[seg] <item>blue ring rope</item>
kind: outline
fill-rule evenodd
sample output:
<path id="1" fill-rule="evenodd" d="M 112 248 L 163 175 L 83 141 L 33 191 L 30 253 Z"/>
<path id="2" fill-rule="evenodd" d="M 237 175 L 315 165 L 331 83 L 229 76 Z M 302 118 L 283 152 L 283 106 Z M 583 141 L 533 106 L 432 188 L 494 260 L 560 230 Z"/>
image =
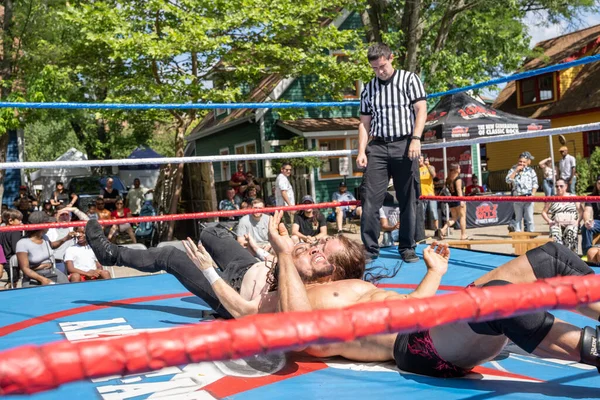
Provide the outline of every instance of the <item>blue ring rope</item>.
<path id="1" fill-rule="evenodd" d="M 169 110 L 210 109 L 239 109 L 243 108 L 260 109 L 264 108 L 277 109 L 329 107 L 360 106 L 360 101 L 340 101 L 336 102 L 292 102 L 284 103 L 280 102 L 260 103 L 231 103 L 169 104 L 135 104 L 113 103 L 68 103 L 46 102 L 42 103 L 12 102 L 0 102 L 0 108 L 22 108 L 45 109 L 119 109 L 142 110 L 156 109 Z M 582 58 L 572 61 L 512 75 L 442 92 L 434 93 L 427 96 L 429 98 L 437 97 L 509 82 L 540 75 L 594 62 L 600 61 L 600 54 Z"/>

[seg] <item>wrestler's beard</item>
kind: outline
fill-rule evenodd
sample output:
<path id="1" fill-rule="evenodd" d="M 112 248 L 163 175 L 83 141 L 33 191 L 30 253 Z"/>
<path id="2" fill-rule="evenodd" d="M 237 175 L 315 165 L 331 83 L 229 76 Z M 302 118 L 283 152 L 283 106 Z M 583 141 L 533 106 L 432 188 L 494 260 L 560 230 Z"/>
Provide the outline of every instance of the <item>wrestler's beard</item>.
<path id="1" fill-rule="evenodd" d="M 330 278 L 334 272 L 334 268 L 333 264 L 329 264 L 320 270 L 312 270 L 312 274 L 309 276 L 303 271 L 298 270 L 299 275 L 303 283 L 308 284 L 314 283 L 319 281 L 325 278 Z"/>

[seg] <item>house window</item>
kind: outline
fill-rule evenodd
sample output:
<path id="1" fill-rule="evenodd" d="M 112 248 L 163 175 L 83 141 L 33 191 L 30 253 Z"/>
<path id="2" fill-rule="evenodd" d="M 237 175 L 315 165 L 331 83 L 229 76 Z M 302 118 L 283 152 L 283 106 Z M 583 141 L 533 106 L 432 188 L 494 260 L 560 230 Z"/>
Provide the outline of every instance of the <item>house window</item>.
<path id="1" fill-rule="evenodd" d="M 226 161 L 228 162 L 220 162 L 220 169 L 221 177 L 220 181 L 229 181 L 229 180 L 231 176 L 231 171 L 230 162 Z M 219 150 L 219 154 L 222 155 L 229 155 L 229 149 L 227 148 L 223 148 Z"/>
<path id="2" fill-rule="evenodd" d="M 360 94 L 360 81 L 354 81 L 352 86 L 343 89 L 342 94 L 345 99 L 355 99 L 359 98 Z M 334 55 L 338 64 L 350 62 L 349 58 L 346 54 L 339 52 L 341 53 L 334 53 Z"/>
<path id="3" fill-rule="evenodd" d="M 255 140 L 250 142 L 243 143 L 235 146 L 235 154 L 256 154 L 256 144 Z M 244 161 L 245 165 L 245 172 L 252 172 L 255 177 L 259 176 L 258 171 L 257 160 L 248 160 Z"/>
<path id="4" fill-rule="evenodd" d="M 344 176 L 359 176 L 361 175 L 356 166 L 356 156 L 351 156 L 351 162 L 349 162 L 348 157 L 345 156 L 341 157 L 329 157 L 324 160 L 324 164 L 319 171 L 320 179 L 339 179 Z M 326 138 L 324 139 L 319 139 L 317 145 L 319 151 L 328 151 L 337 150 L 356 149 L 358 145 L 358 138 Z"/>
<path id="5" fill-rule="evenodd" d="M 584 156 L 587 157 L 591 156 L 595 149 L 600 147 L 600 130 L 590 131 L 584 133 L 585 137 L 584 144 L 585 145 L 584 152 Z"/>
<path id="6" fill-rule="evenodd" d="M 518 81 L 518 84 L 520 92 L 520 106 L 524 106 L 547 102 L 556 100 L 556 96 L 555 77 L 554 73 L 550 73 Z"/>

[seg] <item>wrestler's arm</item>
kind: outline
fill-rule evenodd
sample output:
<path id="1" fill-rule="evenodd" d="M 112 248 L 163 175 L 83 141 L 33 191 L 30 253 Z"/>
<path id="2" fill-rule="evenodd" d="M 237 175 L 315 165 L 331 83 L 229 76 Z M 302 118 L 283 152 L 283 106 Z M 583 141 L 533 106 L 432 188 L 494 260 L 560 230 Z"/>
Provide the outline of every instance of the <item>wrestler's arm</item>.
<path id="1" fill-rule="evenodd" d="M 260 296 L 250 301 L 246 300 L 219 276 L 214 269 L 212 257 L 210 255 L 202 245 L 197 246 L 189 237 L 187 240 L 182 242 L 186 250 L 187 255 L 203 273 L 209 281 L 213 290 L 222 304 L 231 315 L 235 318 L 240 318 L 248 315 L 252 315 L 258 313 L 260 300 Z"/>
<path id="2" fill-rule="evenodd" d="M 287 312 L 294 311 L 311 311 L 312 309 L 305 287 L 294 264 L 292 253 L 294 249 L 294 242 L 290 237 L 286 227 L 281 221 L 283 215 L 283 211 L 276 211 L 269 221 L 269 241 L 278 259 L 279 273 L 278 277 L 279 311 Z"/>

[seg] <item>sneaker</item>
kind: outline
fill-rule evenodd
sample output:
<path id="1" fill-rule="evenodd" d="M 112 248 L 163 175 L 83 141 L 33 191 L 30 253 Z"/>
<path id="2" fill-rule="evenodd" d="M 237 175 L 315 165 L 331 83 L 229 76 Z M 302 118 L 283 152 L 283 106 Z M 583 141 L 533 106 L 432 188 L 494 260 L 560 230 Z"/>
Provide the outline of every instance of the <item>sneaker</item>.
<path id="1" fill-rule="evenodd" d="M 510 225 L 508 225 L 508 231 L 511 232 L 515 232 L 515 230 L 516 230 L 514 226 Z"/>
<path id="2" fill-rule="evenodd" d="M 409 263 L 414 263 L 419 261 L 418 257 L 413 249 L 408 249 L 401 253 L 401 256 L 404 262 Z"/>
<path id="3" fill-rule="evenodd" d="M 118 255 L 119 251 L 118 246 L 108 241 L 104 234 L 103 228 L 96 219 L 91 219 L 87 222 L 85 231 L 86 239 L 101 265 L 112 266 L 117 264 Z"/>

